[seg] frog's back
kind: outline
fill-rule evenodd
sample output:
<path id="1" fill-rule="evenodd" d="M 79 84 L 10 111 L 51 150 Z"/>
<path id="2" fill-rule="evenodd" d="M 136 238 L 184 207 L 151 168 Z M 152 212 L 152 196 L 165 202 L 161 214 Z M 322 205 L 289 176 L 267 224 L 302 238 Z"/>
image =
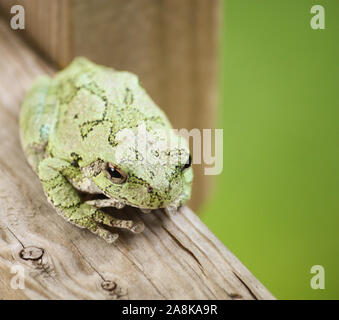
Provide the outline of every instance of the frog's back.
<path id="1" fill-rule="evenodd" d="M 72 116 L 81 127 L 85 122 L 94 121 L 113 121 L 116 125 L 121 124 L 127 127 L 136 125 L 131 118 L 140 120 L 145 119 L 151 122 L 160 123 L 166 126 L 170 127 L 169 121 L 164 113 L 156 105 L 141 86 L 138 77 L 130 72 L 122 71 L 118 71 L 91 62 L 85 58 L 80 57 L 75 59 L 66 69 L 58 73 L 54 79 L 55 86 L 58 93 L 58 102 L 60 106 L 60 115 L 64 114 L 69 120 Z"/>
<path id="2" fill-rule="evenodd" d="M 141 123 L 146 123 L 151 129 L 164 128 L 172 128 L 164 112 L 159 109 L 141 86 L 137 76 L 129 72 L 119 71 L 92 63 L 84 58 L 76 58 L 69 67 L 62 71 L 53 79 L 58 95 L 58 122 L 51 138 L 50 145 L 55 154 L 66 160 L 71 160 L 74 153 L 88 155 L 92 152 L 94 157 L 100 156 L 100 152 L 108 152 L 115 144 L 115 138 L 118 132 L 127 128 L 135 128 Z M 96 154 L 93 153 L 93 148 Z"/>
<path id="3" fill-rule="evenodd" d="M 57 73 L 53 79 L 45 77 L 39 79 L 27 95 L 22 108 L 20 120 L 22 143 L 30 164 L 35 168 L 40 160 L 44 157 L 46 144 L 48 144 L 48 150 L 66 160 L 71 158 L 71 154 L 80 150 L 87 144 L 91 150 L 93 145 L 98 145 L 98 138 L 103 149 L 114 145 L 115 135 L 121 130 L 135 127 L 142 122 L 148 125 L 149 129 L 166 128 L 172 128 L 165 115 L 155 104 L 140 85 L 137 76 L 128 72 L 120 72 L 103 66 L 97 65 L 84 58 L 76 58 L 68 67 Z M 108 136 L 103 137 L 103 133 Z"/>

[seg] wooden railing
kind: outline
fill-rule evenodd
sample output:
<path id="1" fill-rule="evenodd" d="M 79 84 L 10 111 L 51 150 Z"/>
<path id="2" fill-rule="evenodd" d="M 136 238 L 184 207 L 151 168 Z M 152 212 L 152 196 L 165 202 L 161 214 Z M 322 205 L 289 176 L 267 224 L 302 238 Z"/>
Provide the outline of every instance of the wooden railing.
<path id="1" fill-rule="evenodd" d="M 122 231 L 116 244 L 110 245 L 87 231 L 78 228 L 63 220 L 47 202 L 38 179 L 28 165 L 21 148 L 19 138 L 18 115 L 23 98 L 37 76 L 46 73 L 51 75 L 57 70 L 49 64 L 19 36 L 9 28 L 8 20 L 0 19 L 0 277 L 0 299 L 272 299 L 273 297 L 264 287 L 239 261 L 208 229 L 191 210 L 185 207 L 176 212 L 168 213 L 160 209 L 150 214 L 142 213 L 137 209 L 122 209 L 121 216 L 134 217 L 143 221 L 146 227 L 143 233 L 137 235 Z M 23 276 L 23 288 L 17 285 L 18 276 Z"/>

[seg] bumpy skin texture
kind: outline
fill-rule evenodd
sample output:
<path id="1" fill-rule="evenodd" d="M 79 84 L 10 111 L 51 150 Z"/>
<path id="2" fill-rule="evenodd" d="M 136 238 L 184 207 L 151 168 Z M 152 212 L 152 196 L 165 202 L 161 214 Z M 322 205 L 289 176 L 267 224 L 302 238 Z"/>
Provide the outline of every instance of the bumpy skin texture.
<path id="1" fill-rule="evenodd" d="M 43 77 L 38 79 L 25 98 L 20 115 L 21 141 L 28 161 L 39 177 L 48 200 L 64 218 L 80 227 L 88 229 L 109 242 L 113 242 L 118 236 L 110 227 L 126 228 L 133 232 L 142 232 L 143 224 L 132 221 L 116 219 L 99 208 L 110 207 L 121 208 L 128 205 L 147 210 L 168 207 L 177 207 L 190 198 L 193 173 L 189 163 L 189 151 L 186 140 L 173 133 L 169 122 L 165 115 L 154 103 L 141 86 L 136 76 L 128 72 L 120 72 L 93 63 L 84 58 L 76 58 L 67 68 L 60 72 L 53 78 Z M 124 179 L 118 179 L 110 174 L 109 167 L 117 169 Z M 101 196 L 87 201 L 83 194 L 101 194 Z"/>

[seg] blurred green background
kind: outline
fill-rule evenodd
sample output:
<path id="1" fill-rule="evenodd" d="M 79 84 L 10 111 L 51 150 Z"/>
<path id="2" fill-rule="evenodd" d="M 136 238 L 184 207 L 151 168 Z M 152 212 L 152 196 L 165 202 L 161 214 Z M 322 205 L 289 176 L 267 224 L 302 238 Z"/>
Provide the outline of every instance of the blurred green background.
<path id="1" fill-rule="evenodd" d="M 338 148 L 339 136 L 339 0 L 333 0 L 278 0 L 228 0 L 223 3 L 224 20 L 222 38 L 221 67 L 222 71 L 220 84 L 221 92 L 220 122 L 217 127 L 224 129 L 224 166 L 222 174 L 216 178 L 217 184 L 213 196 L 200 212 L 204 222 L 273 294 L 280 299 L 339 299 L 339 238 L 338 234 L 339 218 L 339 152 Z M 318 4 L 324 6 L 326 30 L 314 30 L 310 27 L 311 7 Z M 313 290 L 310 286 L 311 275 L 310 270 L 313 265 L 322 265 L 325 269 L 325 290 Z"/>

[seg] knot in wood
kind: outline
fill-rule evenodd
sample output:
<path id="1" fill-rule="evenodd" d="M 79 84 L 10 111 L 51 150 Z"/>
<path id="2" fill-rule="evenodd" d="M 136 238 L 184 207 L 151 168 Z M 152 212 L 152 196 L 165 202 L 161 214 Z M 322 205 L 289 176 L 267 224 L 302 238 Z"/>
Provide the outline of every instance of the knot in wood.
<path id="1" fill-rule="evenodd" d="M 32 246 L 31 246 L 23 248 L 20 252 L 20 257 L 25 260 L 36 260 L 40 259 L 43 255 L 44 253 L 44 249 Z"/>
<path id="2" fill-rule="evenodd" d="M 114 291 L 112 290 L 116 289 L 117 285 L 114 281 L 108 280 L 104 280 L 106 281 L 103 281 L 101 285 L 104 290 L 109 291 Z"/>

